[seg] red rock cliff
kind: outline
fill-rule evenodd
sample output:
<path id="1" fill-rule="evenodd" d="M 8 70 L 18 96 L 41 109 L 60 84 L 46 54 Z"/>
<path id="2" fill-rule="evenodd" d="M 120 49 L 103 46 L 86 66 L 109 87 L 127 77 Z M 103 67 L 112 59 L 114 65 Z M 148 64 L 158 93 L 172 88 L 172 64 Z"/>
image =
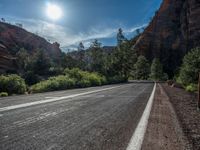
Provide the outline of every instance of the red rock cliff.
<path id="1" fill-rule="evenodd" d="M 200 46 L 200 0 L 164 0 L 161 5 L 160 9 L 156 12 L 153 19 L 138 40 L 134 46 L 138 53 L 146 56 L 151 61 L 154 57 L 158 57 L 164 65 L 164 69 L 171 77 L 173 74 L 179 65 L 180 66 L 183 57 L 190 49 L 195 47 Z"/>
<path id="2" fill-rule="evenodd" d="M 12 71 L 17 72 L 17 64 L 16 60 L 15 55 L 19 50 L 21 48 L 25 48 L 30 53 L 34 53 L 39 49 L 43 49 L 49 57 L 55 60 L 59 60 L 60 54 L 61 56 L 61 51 L 59 47 L 59 44 L 57 43 L 52 44 L 48 42 L 43 38 L 42 38 L 23 29 L 6 23 L 0 22 L 0 73 L 4 73 L 8 71 Z"/>

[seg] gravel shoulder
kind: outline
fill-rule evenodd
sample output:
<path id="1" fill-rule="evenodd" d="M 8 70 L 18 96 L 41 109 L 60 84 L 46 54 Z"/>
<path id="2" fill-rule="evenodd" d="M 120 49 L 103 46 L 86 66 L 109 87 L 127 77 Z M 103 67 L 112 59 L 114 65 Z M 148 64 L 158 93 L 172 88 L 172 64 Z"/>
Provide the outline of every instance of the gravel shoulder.
<path id="1" fill-rule="evenodd" d="M 189 146 L 187 138 L 184 134 L 181 125 L 178 120 L 178 118 L 172 104 L 171 105 L 170 99 L 163 89 L 163 87 L 159 84 L 157 84 L 157 85 L 154 102 L 152 108 L 147 129 L 143 143 L 142 148 L 142 150 L 183 150 L 190 149 Z"/>
<path id="2" fill-rule="evenodd" d="M 185 136 L 188 138 L 189 142 L 189 144 L 192 150 L 200 150 L 200 112 L 197 111 L 197 94 L 190 93 L 185 91 L 185 90 L 168 86 L 166 84 L 162 84 L 163 87 L 167 94 L 170 98 L 170 102 L 171 102 L 175 110 L 182 128 Z"/>

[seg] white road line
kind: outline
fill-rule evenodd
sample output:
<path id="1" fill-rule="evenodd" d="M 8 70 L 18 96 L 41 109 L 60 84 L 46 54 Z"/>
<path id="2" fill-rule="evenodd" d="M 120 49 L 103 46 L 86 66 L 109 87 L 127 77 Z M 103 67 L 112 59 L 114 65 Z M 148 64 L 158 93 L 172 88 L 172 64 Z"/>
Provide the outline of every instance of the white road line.
<path id="1" fill-rule="evenodd" d="M 108 90 L 109 90 L 121 87 L 122 86 L 116 86 L 114 87 L 113 87 L 102 89 L 91 91 L 78 94 L 75 94 L 67 96 L 60 97 L 51 99 L 47 99 L 33 102 L 21 104 L 17 105 L 9 106 L 1 108 L 0 107 L 0 112 L 2 112 L 16 109 L 21 108 L 27 107 L 40 104 L 48 103 L 58 101 L 65 99 L 73 98 L 75 97 L 89 94 L 103 91 Z"/>
<path id="2" fill-rule="evenodd" d="M 142 145 L 146 130 L 148 122 L 148 121 L 150 114 L 153 102 L 156 86 L 156 84 L 155 84 L 152 92 L 145 109 L 141 118 L 139 122 L 131 139 L 127 148 L 125 149 L 128 150 L 140 150 Z"/>

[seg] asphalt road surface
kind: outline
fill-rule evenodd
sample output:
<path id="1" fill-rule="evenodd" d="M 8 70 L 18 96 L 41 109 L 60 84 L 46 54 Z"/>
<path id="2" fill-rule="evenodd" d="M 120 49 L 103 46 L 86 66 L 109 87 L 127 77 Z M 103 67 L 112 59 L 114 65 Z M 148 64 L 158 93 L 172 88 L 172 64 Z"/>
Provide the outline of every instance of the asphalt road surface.
<path id="1" fill-rule="evenodd" d="M 94 150 L 124 150 L 126 149 L 139 120 L 143 112 L 153 88 L 153 83 L 130 83 L 128 84 L 122 84 L 71 90 L 38 94 L 18 96 L 14 96 L 5 98 L 0 98 L 0 150 L 78 150 L 85 150 L 89 149 Z"/>

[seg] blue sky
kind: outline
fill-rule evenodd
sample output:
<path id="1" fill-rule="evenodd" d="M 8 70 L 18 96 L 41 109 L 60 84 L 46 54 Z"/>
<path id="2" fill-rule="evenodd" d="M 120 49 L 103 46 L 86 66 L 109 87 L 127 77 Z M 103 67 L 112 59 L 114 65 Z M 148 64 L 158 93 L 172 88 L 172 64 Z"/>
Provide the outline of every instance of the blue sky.
<path id="1" fill-rule="evenodd" d="M 117 29 L 121 27 L 124 31 L 124 34 L 130 39 L 135 33 L 135 29 L 143 27 L 147 25 L 157 9 L 158 9 L 160 5 L 162 0 L 0 0 L 0 18 L 4 17 L 8 22 L 15 23 L 22 23 L 25 29 L 29 31 L 37 34 L 44 37 L 52 42 L 58 41 L 64 49 L 74 47 L 82 40 L 87 47 L 94 38 L 98 39 L 105 45 L 116 45 L 116 35 Z M 56 21 L 49 18 L 46 13 L 46 9 L 48 3 L 54 4 L 58 6 L 62 9 L 63 13 L 62 17 Z"/>

